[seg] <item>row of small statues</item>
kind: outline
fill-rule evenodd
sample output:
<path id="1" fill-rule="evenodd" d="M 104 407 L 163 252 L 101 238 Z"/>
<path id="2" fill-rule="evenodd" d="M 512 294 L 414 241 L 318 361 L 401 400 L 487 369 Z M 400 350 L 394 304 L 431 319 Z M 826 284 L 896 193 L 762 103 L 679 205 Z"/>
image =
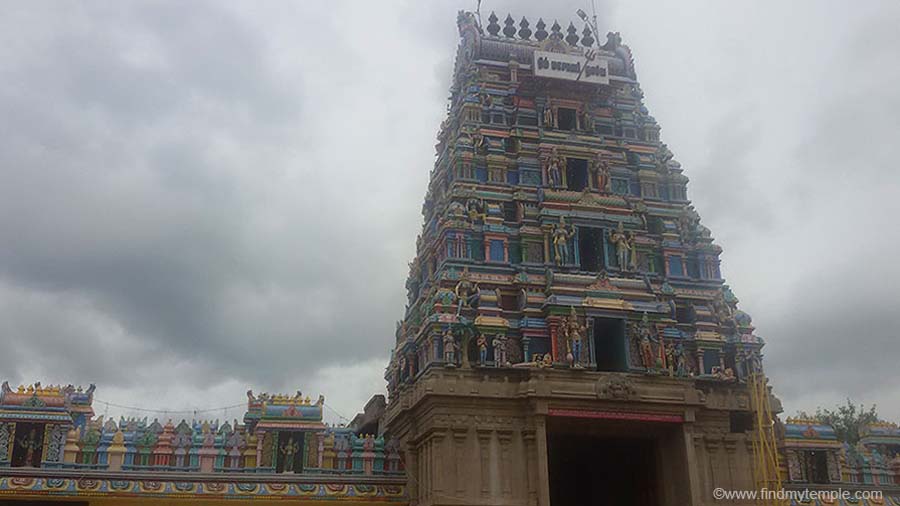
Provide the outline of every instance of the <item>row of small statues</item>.
<path id="1" fill-rule="evenodd" d="M 65 394 L 78 393 L 93 393 L 95 388 L 93 384 L 86 390 L 81 386 L 76 387 L 70 384 L 64 387 L 60 385 L 54 385 L 42 386 L 41 382 L 36 382 L 32 385 L 19 385 L 15 393 L 21 395 L 52 395 L 57 396 Z M 4 381 L 0 387 L 3 393 L 11 393 L 13 392 L 8 382 Z"/>
<path id="2" fill-rule="evenodd" d="M 578 125 L 580 129 L 591 133 L 594 129 L 594 122 L 592 117 L 587 110 L 578 110 L 577 115 Z M 543 127 L 551 129 L 558 128 L 557 116 L 554 112 L 554 108 L 550 107 L 544 107 L 543 112 Z"/>
<path id="3" fill-rule="evenodd" d="M 616 258 L 620 271 L 637 271 L 637 257 L 635 247 L 635 237 L 633 232 L 625 232 L 623 222 L 619 222 L 617 229 L 610 232 L 609 238 L 616 248 Z M 573 225 L 567 225 L 564 216 L 560 216 L 558 224 L 554 226 L 551 232 L 551 237 L 553 246 L 554 260 L 557 265 L 565 265 L 574 263 L 571 253 L 570 242 L 577 232 Z"/>
<path id="4" fill-rule="evenodd" d="M 497 334 L 489 341 L 487 336 L 482 333 L 476 338 L 476 343 L 479 353 L 479 364 L 485 366 L 489 364 L 488 357 L 489 346 L 493 348 L 493 354 L 494 358 L 493 363 L 495 367 L 509 366 L 510 362 L 508 358 L 508 348 L 509 344 L 508 337 L 504 334 Z M 447 328 L 444 332 L 442 338 L 444 363 L 454 366 L 458 364 L 457 354 L 461 349 L 451 329 Z"/>
<path id="5" fill-rule="evenodd" d="M 452 218 L 467 220 L 473 223 L 483 222 L 486 217 L 486 206 L 483 199 L 477 199 L 471 198 L 467 200 L 465 205 L 457 201 L 453 201 L 449 204 L 447 212 L 448 216 Z"/>
<path id="6" fill-rule="evenodd" d="M 588 181 L 588 187 L 608 194 L 611 190 L 610 166 L 603 152 L 598 152 L 595 157 L 588 166 L 591 176 Z M 563 173 L 567 166 L 567 161 L 565 157 L 559 153 L 557 147 L 553 147 L 549 156 L 547 157 L 544 168 L 547 182 L 551 188 L 563 188 Z"/>
<path id="7" fill-rule="evenodd" d="M 313 405 L 310 396 L 303 397 L 302 392 L 298 390 L 293 396 L 285 394 L 279 394 L 271 395 L 265 392 L 261 393 L 256 397 L 251 390 L 247 390 L 248 401 L 252 403 L 261 402 L 265 402 L 275 404 Z M 323 405 L 325 400 L 324 396 L 320 395 L 314 405 L 319 406 Z"/>

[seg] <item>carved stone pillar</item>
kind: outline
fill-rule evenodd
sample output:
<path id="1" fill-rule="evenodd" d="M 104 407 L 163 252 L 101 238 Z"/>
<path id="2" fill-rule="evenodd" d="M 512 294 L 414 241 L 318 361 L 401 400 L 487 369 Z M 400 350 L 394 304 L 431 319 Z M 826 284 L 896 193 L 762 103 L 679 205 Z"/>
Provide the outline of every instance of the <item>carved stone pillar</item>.
<path id="1" fill-rule="evenodd" d="M 546 415 L 540 414 L 535 416 L 535 430 L 537 470 L 537 500 L 538 506 L 550 506 L 549 485 L 548 450 L 547 442 Z"/>
<path id="2" fill-rule="evenodd" d="M 476 429 L 479 451 L 479 463 L 480 467 L 479 471 L 480 491 L 481 496 L 486 497 L 492 495 L 492 485 L 495 481 L 496 477 L 492 476 L 491 455 L 491 447 L 492 429 Z"/>
<path id="3" fill-rule="evenodd" d="M 467 458 L 465 450 L 465 445 L 468 435 L 468 429 L 457 428 L 452 430 L 453 446 L 454 446 L 453 459 L 455 466 L 455 485 L 454 490 L 458 496 L 464 496 L 466 491 L 466 466 Z"/>
<path id="4" fill-rule="evenodd" d="M 510 82 L 518 82 L 518 73 L 519 65 L 518 61 L 514 60 L 515 59 L 511 59 L 508 63 L 508 67 L 510 71 Z"/>
<path id="5" fill-rule="evenodd" d="M 543 240 L 544 250 L 544 264 L 552 264 L 553 262 L 551 254 L 550 245 L 549 235 L 546 230 L 543 237 L 544 241 Z"/>
<path id="6" fill-rule="evenodd" d="M 419 494 L 418 485 L 419 481 L 417 457 L 417 450 L 415 444 L 409 441 L 406 445 L 405 455 L 406 469 L 408 478 L 407 481 L 408 492 L 411 506 L 415 506 L 419 504 Z"/>
<path id="7" fill-rule="evenodd" d="M 525 494 L 527 499 L 527 506 L 536 506 L 538 499 L 537 485 L 538 481 L 538 467 L 536 459 L 537 452 L 536 441 L 536 434 L 534 430 L 522 430 L 522 436 L 525 456 L 526 484 Z"/>
<path id="8" fill-rule="evenodd" d="M 317 466 L 320 470 L 323 466 L 324 450 L 324 441 L 325 435 L 324 431 L 316 433 L 316 442 L 318 450 L 317 455 Z"/>
<path id="9" fill-rule="evenodd" d="M 513 431 L 509 429 L 497 430 L 499 449 L 498 456 L 500 477 L 495 477 L 499 482 L 499 489 L 502 496 L 508 499 L 512 494 L 512 488 L 511 484 L 514 465 L 510 457 Z"/>
<path id="10" fill-rule="evenodd" d="M 433 445 L 435 449 L 433 472 L 432 488 L 436 494 L 440 494 L 444 488 L 445 474 L 444 464 L 447 454 L 444 448 L 445 433 L 442 431 L 437 431 L 432 435 Z"/>
<path id="11" fill-rule="evenodd" d="M 832 482 L 836 483 L 841 481 L 841 469 L 839 456 L 838 454 L 839 450 L 833 450 L 828 453 L 829 458 L 828 459 L 829 477 Z"/>
<path id="12" fill-rule="evenodd" d="M 79 438 L 79 432 L 74 428 L 68 432 L 64 449 L 64 462 L 72 464 L 76 463 L 79 450 L 78 442 Z"/>
<path id="13" fill-rule="evenodd" d="M 108 471 L 120 471 L 122 467 L 126 450 L 124 443 L 124 435 L 120 429 L 114 435 L 111 443 L 107 450 L 108 460 Z"/>
<path id="14" fill-rule="evenodd" d="M 688 493 L 687 496 L 690 502 L 684 506 L 700 505 L 700 478 L 698 470 L 698 460 L 696 452 L 697 443 L 696 438 L 701 437 L 695 434 L 693 430 L 693 423 L 686 423 L 682 425 L 682 442 L 687 467 L 685 471 L 687 478 L 685 485 Z M 688 412 L 686 419 L 693 420 L 693 413 Z"/>
<path id="15" fill-rule="evenodd" d="M 13 446 L 13 424 L 0 423 L 0 467 L 4 467 L 8 466 L 11 459 L 11 450 Z"/>
<path id="16" fill-rule="evenodd" d="M 551 344 L 551 353 L 554 363 L 560 361 L 559 354 L 558 338 L 559 330 L 559 319 L 556 317 L 548 318 L 548 325 L 550 334 Z"/>
<path id="17" fill-rule="evenodd" d="M 265 431 L 259 431 L 257 434 L 256 461 L 258 466 L 263 466 L 265 461 L 264 461 L 262 453 L 263 453 L 263 445 L 266 435 Z"/>

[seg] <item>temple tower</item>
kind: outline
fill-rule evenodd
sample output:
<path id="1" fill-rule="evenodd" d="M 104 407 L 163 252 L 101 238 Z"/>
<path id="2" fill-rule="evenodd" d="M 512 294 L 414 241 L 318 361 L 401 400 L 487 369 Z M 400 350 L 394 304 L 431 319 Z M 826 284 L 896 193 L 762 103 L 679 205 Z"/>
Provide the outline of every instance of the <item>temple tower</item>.
<path id="1" fill-rule="evenodd" d="M 401 441 L 413 505 L 483 504 L 500 505 L 638 504 L 676 506 L 714 504 L 713 488 L 753 489 L 753 417 L 746 380 L 761 369 L 761 340 L 719 273 L 719 248 L 689 202 L 682 168 L 660 137 L 660 127 L 644 106 L 630 50 L 614 32 L 599 44 L 591 28 L 490 16 L 483 27 L 470 12 L 458 14 L 460 38 L 448 114 L 438 133 L 437 156 L 423 206 L 424 222 L 407 283 L 408 305 L 386 373 L 389 399 L 384 421 L 387 431 Z"/>

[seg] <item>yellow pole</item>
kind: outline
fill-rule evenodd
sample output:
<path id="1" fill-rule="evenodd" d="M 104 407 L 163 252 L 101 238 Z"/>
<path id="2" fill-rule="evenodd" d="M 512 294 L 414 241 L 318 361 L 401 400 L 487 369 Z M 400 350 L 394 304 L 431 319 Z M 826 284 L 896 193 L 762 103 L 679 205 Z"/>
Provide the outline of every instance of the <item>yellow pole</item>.
<path id="1" fill-rule="evenodd" d="M 761 506 L 785 506 L 786 502 L 775 497 L 763 497 L 761 492 L 764 488 L 771 493 L 777 493 L 782 489 L 779 456 L 774 430 L 774 419 L 770 405 L 766 377 L 760 373 L 754 372 L 749 379 L 748 385 L 755 417 L 755 426 L 752 444 L 754 455 L 754 477 L 757 489 L 760 493 L 757 498 L 757 503 Z"/>

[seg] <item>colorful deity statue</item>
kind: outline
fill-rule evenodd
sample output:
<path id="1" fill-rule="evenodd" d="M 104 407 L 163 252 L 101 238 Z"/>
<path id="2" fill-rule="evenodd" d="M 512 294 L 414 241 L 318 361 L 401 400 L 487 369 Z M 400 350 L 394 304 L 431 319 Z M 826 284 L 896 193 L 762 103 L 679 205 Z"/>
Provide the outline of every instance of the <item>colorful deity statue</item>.
<path id="1" fill-rule="evenodd" d="M 409 379 L 408 372 L 407 363 L 407 359 L 405 354 L 401 354 L 399 358 L 399 367 L 400 379 L 401 381 Z"/>
<path id="2" fill-rule="evenodd" d="M 581 354 L 583 339 L 583 335 L 586 330 L 585 326 L 579 322 L 574 306 L 570 307 L 570 314 L 566 322 L 566 327 L 565 331 L 567 339 L 569 351 L 571 355 L 567 357 L 570 366 L 578 368 L 582 367 L 581 360 Z"/>
<path id="3" fill-rule="evenodd" d="M 679 343 L 674 346 L 674 363 L 675 375 L 678 377 L 684 377 L 688 375 L 686 360 L 682 343 Z"/>
<path id="4" fill-rule="evenodd" d="M 549 184 L 553 188 L 557 188 L 562 186 L 562 171 L 565 166 L 565 157 L 559 154 L 557 148 L 553 147 L 547 162 L 547 176 Z"/>
<path id="5" fill-rule="evenodd" d="M 642 225 L 644 230 L 648 230 L 648 224 L 647 217 L 648 209 L 646 205 L 643 201 L 638 201 L 633 205 L 633 210 L 637 216 L 641 219 Z"/>
<path id="6" fill-rule="evenodd" d="M 733 369 L 728 367 L 717 366 L 713 366 L 711 370 L 712 375 L 718 379 L 724 381 L 735 381 L 736 379 Z"/>
<path id="7" fill-rule="evenodd" d="M 651 329 L 648 321 L 648 317 L 645 312 L 638 327 L 639 348 L 641 361 L 643 367 L 649 370 L 656 365 L 656 361 L 651 339 Z"/>
<path id="8" fill-rule="evenodd" d="M 604 193 L 609 192 L 610 186 L 610 175 L 609 164 L 605 159 L 602 152 L 598 152 L 591 165 L 591 170 L 597 186 L 597 190 Z"/>
<path id="9" fill-rule="evenodd" d="M 593 120 L 589 112 L 585 109 L 580 112 L 581 129 L 589 132 L 594 130 Z"/>
<path id="10" fill-rule="evenodd" d="M 665 347 L 666 368 L 670 377 L 674 377 L 675 373 L 676 363 L 676 353 L 675 346 L 672 342 L 668 342 Z"/>
<path id="11" fill-rule="evenodd" d="M 476 342 L 479 352 L 479 364 L 483 366 L 487 365 L 488 345 L 487 340 L 485 334 L 480 334 Z"/>
<path id="12" fill-rule="evenodd" d="M 724 296 L 721 292 L 712 302 L 713 310 L 720 326 L 728 333 L 733 333 L 737 331 L 737 324 L 734 315 L 734 310 L 729 303 L 725 300 Z"/>
<path id="13" fill-rule="evenodd" d="M 507 337 L 503 334 L 497 334 L 493 339 L 492 343 L 494 352 L 494 363 L 495 367 L 500 367 L 505 366 L 509 363 L 507 357 Z"/>
<path id="14" fill-rule="evenodd" d="M 748 360 L 750 356 L 750 351 L 738 348 L 735 353 L 735 358 L 736 374 L 739 379 L 746 380 L 749 376 Z"/>
<path id="15" fill-rule="evenodd" d="M 480 134 L 476 134 L 472 136 L 473 147 L 475 148 L 476 153 L 483 153 L 487 151 L 487 142 L 484 136 Z"/>
<path id="16" fill-rule="evenodd" d="M 700 218 L 698 212 L 691 207 L 686 207 L 678 218 L 678 229 L 680 238 L 683 243 L 692 243 L 697 234 L 697 230 L 699 227 Z"/>
<path id="17" fill-rule="evenodd" d="M 38 439 L 36 430 L 33 426 L 29 431 L 28 435 L 20 439 L 16 440 L 17 445 L 25 452 L 25 457 L 23 463 L 24 466 L 29 467 L 39 467 L 38 459 L 39 455 L 37 451 L 41 446 L 40 442 Z"/>
<path id="18" fill-rule="evenodd" d="M 294 460 L 296 455 L 299 451 L 300 447 L 298 443 L 294 441 L 293 435 L 291 435 L 286 443 L 280 447 L 280 451 L 284 458 L 283 472 L 288 473 L 293 473 Z"/>
<path id="19" fill-rule="evenodd" d="M 460 202 L 454 201 L 449 204 L 448 208 L 447 215 L 452 218 L 464 218 L 467 214 L 464 206 Z"/>
<path id="20" fill-rule="evenodd" d="M 747 350 L 745 354 L 745 366 L 746 374 L 749 376 L 753 374 L 762 374 L 762 365 L 761 358 L 760 354 L 758 350 Z"/>
<path id="21" fill-rule="evenodd" d="M 456 296 L 458 301 L 458 306 L 456 315 L 459 316 L 464 306 L 470 307 L 473 300 L 477 295 L 477 285 L 473 285 L 470 278 L 468 268 L 465 267 L 454 290 Z"/>
<path id="22" fill-rule="evenodd" d="M 466 204 L 466 212 L 470 221 L 474 223 L 485 220 L 486 215 L 485 206 L 483 199 L 479 201 L 473 198 L 469 198 Z"/>
<path id="23" fill-rule="evenodd" d="M 616 247 L 616 254 L 620 270 L 625 271 L 634 269 L 636 265 L 636 256 L 634 253 L 634 240 L 633 236 L 625 233 L 623 223 L 619 222 L 617 229 L 610 233 L 610 239 Z"/>
<path id="24" fill-rule="evenodd" d="M 451 329 L 448 327 L 443 334 L 443 355 L 445 364 L 455 366 L 456 364 L 456 341 Z"/>
<path id="25" fill-rule="evenodd" d="M 544 128 L 555 128 L 554 122 L 554 118 L 552 109 L 549 104 L 544 107 L 543 112 L 543 124 Z"/>
<path id="26" fill-rule="evenodd" d="M 559 224 L 555 226 L 552 232 L 552 239 L 554 250 L 554 258 L 557 265 L 565 265 L 571 263 L 569 241 L 575 234 L 575 227 L 566 225 L 564 216 L 560 216 L 559 220 Z"/>

